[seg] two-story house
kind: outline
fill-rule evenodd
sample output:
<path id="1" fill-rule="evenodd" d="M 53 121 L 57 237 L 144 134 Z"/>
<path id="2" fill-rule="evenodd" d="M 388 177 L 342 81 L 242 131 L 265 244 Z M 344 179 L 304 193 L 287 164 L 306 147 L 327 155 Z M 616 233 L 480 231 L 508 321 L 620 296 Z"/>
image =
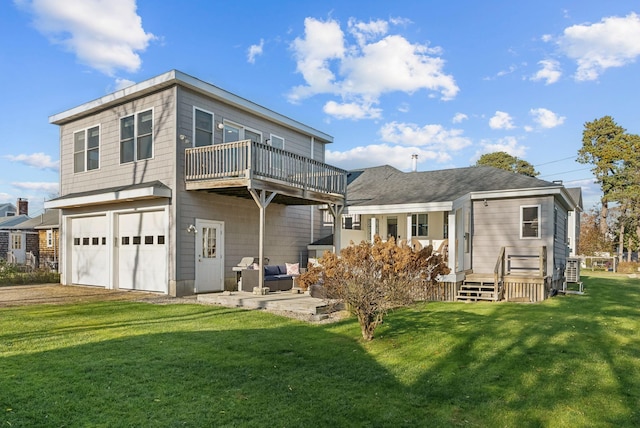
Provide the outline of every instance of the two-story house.
<path id="1" fill-rule="evenodd" d="M 325 204 L 339 211 L 344 204 L 346 189 L 346 172 L 324 163 L 325 146 L 333 142 L 331 136 L 189 75 L 174 70 L 52 116 L 50 122 L 60 127 L 60 197 L 45 203 L 45 207 L 61 209 L 60 270 L 62 283 L 91 285 L 114 289 L 130 289 L 154 291 L 177 296 L 229 289 L 235 286 L 235 274 L 232 269 L 244 256 L 258 257 L 261 265 L 267 257 L 272 263 L 297 262 L 303 258 L 308 244 L 318 238 L 322 217 L 316 212 L 318 204 Z"/>

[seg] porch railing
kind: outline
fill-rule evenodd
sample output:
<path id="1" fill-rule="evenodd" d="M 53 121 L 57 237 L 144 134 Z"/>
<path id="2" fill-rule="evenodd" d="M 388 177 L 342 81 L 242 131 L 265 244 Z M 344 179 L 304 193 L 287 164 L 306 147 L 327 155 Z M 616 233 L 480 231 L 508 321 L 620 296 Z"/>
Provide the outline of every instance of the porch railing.
<path id="1" fill-rule="evenodd" d="M 247 140 L 241 141 L 186 149 L 185 158 L 185 177 L 186 181 L 226 179 L 247 179 L 260 178 L 284 182 L 291 186 L 307 190 L 342 195 L 346 195 L 346 171 L 309 158 L 264 144 Z"/>
<path id="2" fill-rule="evenodd" d="M 506 275 L 521 274 L 529 274 L 543 277 L 547 277 L 547 249 L 545 245 L 538 247 L 502 247 L 495 268 L 496 278 L 498 273 L 499 268 L 502 276 Z"/>

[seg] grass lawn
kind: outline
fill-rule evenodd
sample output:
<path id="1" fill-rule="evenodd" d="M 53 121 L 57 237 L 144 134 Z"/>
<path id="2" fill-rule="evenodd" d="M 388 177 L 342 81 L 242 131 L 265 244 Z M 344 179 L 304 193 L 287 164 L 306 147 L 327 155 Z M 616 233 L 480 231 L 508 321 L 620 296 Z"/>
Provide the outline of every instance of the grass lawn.
<path id="1" fill-rule="evenodd" d="M 178 426 L 265 426 L 274 427 L 341 426 L 440 426 L 517 427 L 640 426 L 640 280 L 609 274 L 594 274 L 584 278 L 587 295 L 558 296 L 540 304 L 482 303 L 430 303 L 391 313 L 370 343 L 361 342 L 358 324 L 353 318 L 333 324 L 312 325 L 262 312 L 187 304 L 163 305 L 128 302 L 107 302 L 66 305 L 44 305 L 0 309 L 0 427 L 41 426 L 167 427 Z"/>

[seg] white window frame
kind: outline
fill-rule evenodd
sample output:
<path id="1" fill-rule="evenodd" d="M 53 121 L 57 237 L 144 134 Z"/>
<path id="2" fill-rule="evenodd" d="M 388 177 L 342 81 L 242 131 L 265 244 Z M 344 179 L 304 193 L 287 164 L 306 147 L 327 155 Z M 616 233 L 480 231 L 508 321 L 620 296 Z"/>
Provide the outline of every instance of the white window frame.
<path id="1" fill-rule="evenodd" d="M 132 163 L 144 160 L 150 160 L 154 158 L 155 151 L 154 148 L 154 132 L 155 116 L 153 107 L 132 114 L 120 117 L 119 128 L 119 140 L 120 164 L 125 164 Z M 139 124 L 138 124 L 140 116 L 148 112 L 151 112 L 151 130 L 150 134 L 151 140 L 151 153 L 149 157 L 139 158 L 138 154 L 139 150 L 139 139 L 149 134 L 140 135 L 139 132 Z M 133 159 L 124 161 L 123 160 L 122 142 L 124 141 L 122 137 L 122 120 L 133 117 L 134 124 L 133 141 Z"/>
<path id="2" fill-rule="evenodd" d="M 49 229 L 50 230 L 46 230 L 46 245 L 48 248 L 52 248 L 53 246 L 53 230 Z"/>
<path id="3" fill-rule="evenodd" d="M 229 143 L 234 141 L 225 141 L 226 131 L 226 127 L 228 126 L 233 128 L 238 129 L 238 141 L 242 141 L 247 139 L 245 135 L 245 130 L 257 134 L 259 137 L 259 141 L 256 142 L 262 142 L 263 133 L 255 129 L 233 122 L 224 120 L 223 123 L 223 143 Z"/>
<path id="4" fill-rule="evenodd" d="M 413 213 L 411 216 L 411 227 L 412 237 L 429 237 L 429 217 L 428 213 Z M 426 234 L 418 234 L 419 224 L 424 224 L 426 228 Z M 425 216 L 425 223 L 420 223 L 420 216 Z M 414 220 L 414 215 L 415 217 L 415 223 Z"/>
<path id="5" fill-rule="evenodd" d="M 270 134 L 269 145 L 270 145 L 276 148 L 283 149 L 284 151 L 285 147 L 285 140 L 284 138 L 274 134 Z M 274 139 L 279 140 L 282 142 L 281 147 L 274 145 Z"/>
<path id="6" fill-rule="evenodd" d="M 73 132 L 73 174 L 96 170 L 100 169 L 100 157 L 101 135 L 101 125 L 98 124 Z M 98 143 L 97 147 L 88 148 L 89 140 L 89 131 L 95 129 L 96 127 L 98 131 Z M 90 152 L 98 152 L 98 162 L 97 166 L 93 168 L 89 168 L 89 156 Z M 84 143 L 81 150 L 76 150 L 76 134 L 84 134 Z M 81 154 L 83 161 L 82 169 L 76 169 L 76 155 L 78 155 Z"/>
<path id="7" fill-rule="evenodd" d="M 541 232 L 542 228 L 541 215 L 542 213 L 540 204 L 536 205 L 524 205 L 520 206 L 520 221 L 519 225 L 520 233 L 520 239 L 541 239 Z M 536 208 L 538 217 L 537 218 L 537 236 L 524 236 L 523 232 L 525 224 L 524 215 L 524 210 L 527 208 Z M 529 223 L 534 223 L 535 221 L 527 222 Z"/>
<path id="8" fill-rule="evenodd" d="M 22 250 L 23 246 L 23 243 L 22 234 L 18 233 L 11 233 L 11 250 Z"/>
<path id="9" fill-rule="evenodd" d="M 194 106 L 193 109 L 193 134 L 192 132 L 193 139 L 192 143 L 194 147 L 198 147 L 212 145 L 214 144 L 214 133 L 216 128 L 215 123 L 215 117 L 214 113 L 199 107 Z M 210 144 L 205 144 L 197 145 L 197 130 L 203 128 L 198 128 L 196 118 L 197 111 L 207 114 L 211 115 L 211 131 L 210 129 L 211 137 Z"/>

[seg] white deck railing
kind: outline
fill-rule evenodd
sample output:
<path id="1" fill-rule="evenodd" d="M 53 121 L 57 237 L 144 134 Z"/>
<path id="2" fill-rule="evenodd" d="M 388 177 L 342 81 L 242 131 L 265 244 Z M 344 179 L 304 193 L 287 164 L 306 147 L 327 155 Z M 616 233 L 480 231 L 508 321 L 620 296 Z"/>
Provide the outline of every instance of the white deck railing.
<path id="1" fill-rule="evenodd" d="M 189 181 L 243 178 L 248 179 L 256 178 L 274 180 L 287 183 L 293 187 L 326 193 L 346 195 L 346 171 L 306 157 L 264 144 L 247 140 L 241 141 L 186 149 L 185 158 L 185 179 Z"/>

